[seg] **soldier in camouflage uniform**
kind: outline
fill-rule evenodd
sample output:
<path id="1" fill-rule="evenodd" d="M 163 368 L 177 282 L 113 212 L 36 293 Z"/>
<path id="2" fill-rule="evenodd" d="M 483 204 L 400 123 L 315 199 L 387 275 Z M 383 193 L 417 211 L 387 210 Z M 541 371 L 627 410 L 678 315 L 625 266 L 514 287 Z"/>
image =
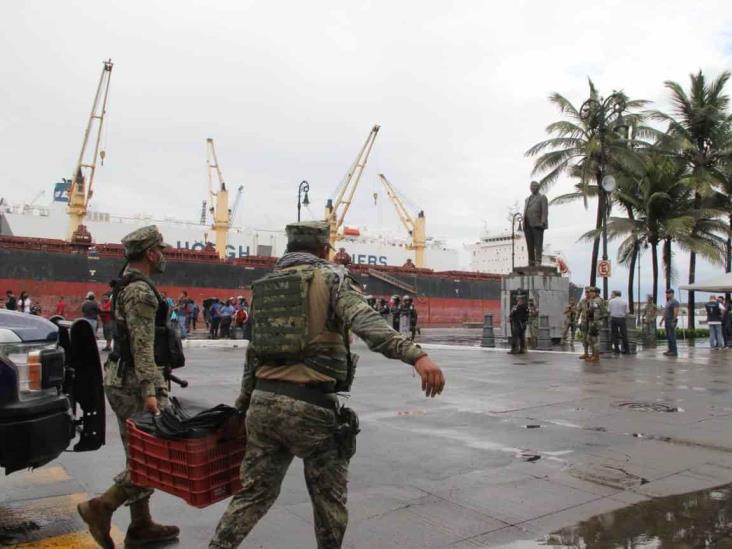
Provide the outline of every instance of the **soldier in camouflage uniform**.
<path id="1" fill-rule="evenodd" d="M 568 306 L 564 309 L 564 317 L 565 317 L 563 326 L 561 344 L 566 346 L 567 342 L 567 336 L 570 335 L 570 345 L 574 347 L 575 334 L 577 326 L 578 309 L 574 298 L 570 298 Z"/>
<path id="2" fill-rule="evenodd" d="M 655 347 L 657 338 L 657 319 L 658 309 L 653 299 L 653 296 L 649 294 L 647 297 L 647 301 L 642 311 L 643 333 L 645 345 L 649 347 Z"/>
<path id="3" fill-rule="evenodd" d="M 131 281 L 121 289 L 112 307 L 116 322 L 113 351 L 105 364 L 104 386 L 107 399 L 117 418 L 123 446 L 127 453 L 127 438 L 126 419 L 144 410 L 159 414 L 159 409 L 167 404 L 167 389 L 161 372 L 154 360 L 155 315 L 160 305 L 150 275 L 164 272 L 165 260 L 162 251 L 166 245 L 156 226 L 147 226 L 134 231 L 122 239 L 128 261 L 124 275 Z M 104 494 L 78 505 L 78 511 L 87 524 L 94 539 L 104 548 L 115 548 L 110 536 L 111 518 L 114 511 L 125 503 L 130 506 L 131 522 L 124 541 L 127 547 L 136 547 L 177 538 L 179 531 L 178 527 L 155 524 L 150 516 L 149 499 L 153 490 L 133 485 L 126 468 L 114 478 L 114 483 Z M 133 363 L 127 364 L 121 359 L 120 336 L 127 338 Z"/>
<path id="4" fill-rule="evenodd" d="M 347 481 L 349 460 L 355 452 L 357 421 L 354 413 L 339 404 L 335 393 L 349 390 L 356 358 L 352 362 L 348 345 L 349 331 L 355 332 L 372 349 L 389 358 L 399 359 L 413 366 L 421 378 L 422 388 L 430 398 L 439 394 L 444 386 L 444 375 L 420 347 L 393 329 L 380 314 L 366 303 L 358 285 L 343 267 L 327 262 L 329 229 L 325 222 L 304 222 L 287 225 L 288 251 L 278 262 L 274 272 L 253 284 L 252 315 L 252 338 L 246 357 L 241 393 L 236 403 L 237 408 L 246 414 L 247 447 L 241 468 L 242 490 L 233 497 L 214 534 L 209 548 L 236 548 L 276 500 L 286 472 L 294 456 L 303 459 L 305 478 L 314 510 L 315 532 L 319 549 L 340 549 L 347 524 Z"/>
<path id="5" fill-rule="evenodd" d="M 578 358 L 581 360 L 587 360 L 590 356 L 589 351 L 589 343 L 588 334 L 589 326 L 584 323 L 587 317 L 585 313 L 590 299 L 590 291 L 593 287 L 587 286 L 585 288 L 583 297 L 577 306 L 577 313 L 578 323 L 581 330 L 583 349 L 583 354 Z"/>
<path id="6" fill-rule="evenodd" d="M 539 316 L 539 310 L 533 299 L 529 299 L 528 304 L 529 317 L 528 324 L 528 346 L 532 349 L 536 349 L 538 340 Z"/>
<path id="7" fill-rule="evenodd" d="M 607 313 L 604 300 L 599 295 L 599 288 L 595 287 L 586 287 L 586 298 L 583 302 L 580 312 L 580 321 L 583 331 L 583 344 L 585 352 L 581 358 L 585 359 L 589 362 L 599 362 L 599 336 Z M 588 348 L 592 352 L 588 356 Z"/>

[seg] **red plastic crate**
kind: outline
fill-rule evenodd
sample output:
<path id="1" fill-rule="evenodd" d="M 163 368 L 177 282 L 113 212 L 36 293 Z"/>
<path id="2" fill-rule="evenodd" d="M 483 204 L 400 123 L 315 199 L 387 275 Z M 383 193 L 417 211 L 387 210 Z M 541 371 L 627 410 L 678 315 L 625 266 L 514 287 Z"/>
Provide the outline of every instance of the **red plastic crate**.
<path id="1" fill-rule="evenodd" d="M 192 506 L 202 508 L 227 498 L 241 489 L 239 471 L 245 450 L 245 438 L 235 436 L 237 431 L 236 425 L 230 424 L 209 436 L 202 438 L 173 440 L 158 438 L 137 428 L 132 420 L 127 419 L 128 439 L 128 468 L 132 482 L 137 485 L 155 488 L 182 498 Z"/>

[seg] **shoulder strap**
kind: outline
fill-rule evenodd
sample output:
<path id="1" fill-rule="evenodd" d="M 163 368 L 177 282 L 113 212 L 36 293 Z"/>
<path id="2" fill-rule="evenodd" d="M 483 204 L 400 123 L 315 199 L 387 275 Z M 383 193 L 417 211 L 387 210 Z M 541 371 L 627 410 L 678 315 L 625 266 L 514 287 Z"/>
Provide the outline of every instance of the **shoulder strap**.
<path id="1" fill-rule="evenodd" d="M 132 282 L 141 281 L 148 285 L 155 295 L 158 301 L 159 305 L 165 303 L 160 293 L 147 277 L 134 272 L 130 273 L 121 273 L 121 276 L 116 281 L 112 294 L 112 307 L 111 307 L 113 315 L 116 316 L 118 297 L 121 292 Z M 156 320 L 156 324 L 158 324 L 157 319 Z"/>

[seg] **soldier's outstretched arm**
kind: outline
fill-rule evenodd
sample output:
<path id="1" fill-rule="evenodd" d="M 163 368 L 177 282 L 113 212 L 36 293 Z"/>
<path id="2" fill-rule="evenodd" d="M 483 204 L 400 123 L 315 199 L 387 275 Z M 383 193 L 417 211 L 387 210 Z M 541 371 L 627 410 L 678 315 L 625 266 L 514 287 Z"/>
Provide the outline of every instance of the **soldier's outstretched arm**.
<path id="1" fill-rule="evenodd" d="M 420 376 L 426 396 L 433 397 L 442 392 L 445 382 L 441 369 L 433 362 L 421 348 L 406 337 L 396 331 L 387 323 L 385 319 L 368 305 L 360 292 L 352 285 L 350 281 L 346 281 L 336 300 L 335 307 L 336 315 L 357 335 L 362 338 L 371 350 L 380 353 L 388 358 L 399 359 L 413 366 Z"/>

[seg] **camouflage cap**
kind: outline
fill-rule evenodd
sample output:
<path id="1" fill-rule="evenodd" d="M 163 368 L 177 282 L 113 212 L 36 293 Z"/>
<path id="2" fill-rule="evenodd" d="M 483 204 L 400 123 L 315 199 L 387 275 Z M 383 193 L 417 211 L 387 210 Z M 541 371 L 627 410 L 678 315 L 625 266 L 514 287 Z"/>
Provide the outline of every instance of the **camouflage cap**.
<path id="1" fill-rule="evenodd" d="M 324 221 L 306 221 L 288 224 L 286 227 L 286 232 L 288 240 L 288 245 L 301 245 L 307 247 L 321 247 L 329 245 L 330 233 L 329 225 Z"/>
<path id="2" fill-rule="evenodd" d="M 133 257 L 153 247 L 169 247 L 170 245 L 164 242 L 162 235 L 156 225 L 150 225 L 134 230 L 123 238 L 121 242 L 124 246 L 124 251 L 127 258 Z"/>

